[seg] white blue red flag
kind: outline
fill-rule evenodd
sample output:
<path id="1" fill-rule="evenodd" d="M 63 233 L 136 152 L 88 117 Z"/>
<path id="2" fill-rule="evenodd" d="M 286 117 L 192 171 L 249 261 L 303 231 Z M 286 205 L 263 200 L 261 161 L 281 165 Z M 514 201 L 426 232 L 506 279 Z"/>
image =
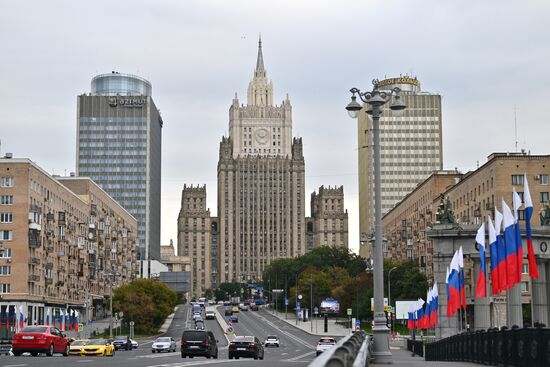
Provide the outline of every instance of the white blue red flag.
<path id="1" fill-rule="evenodd" d="M 486 289 L 486 275 L 485 252 L 485 227 L 483 222 L 477 232 L 476 238 L 476 242 L 479 247 L 480 259 L 480 268 L 478 274 L 476 288 L 476 297 L 478 298 L 482 297 L 486 297 L 487 294 Z"/>
<path id="2" fill-rule="evenodd" d="M 538 279 L 539 275 L 534 252 L 531 233 L 531 225 L 530 221 L 532 217 L 533 213 L 533 205 L 528 184 L 527 176 L 525 173 L 524 180 L 524 191 L 525 213 L 525 217 L 526 237 L 529 268 L 529 275 L 534 279 Z"/>

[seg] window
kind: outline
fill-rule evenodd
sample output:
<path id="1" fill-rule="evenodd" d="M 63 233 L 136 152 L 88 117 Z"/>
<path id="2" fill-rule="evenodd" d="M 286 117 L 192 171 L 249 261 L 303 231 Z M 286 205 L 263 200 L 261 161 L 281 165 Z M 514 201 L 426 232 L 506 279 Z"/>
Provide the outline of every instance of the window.
<path id="1" fill-rule="evenodd" d="M 12 205 L 13 203 L 13 196 L 11 195 L 2 195 L 0 200 L 0 204 L 5 205 Z"/>
<path id="2" fill-rule="evenodd" d="M 512 175 L 512 185 L 523 185 L 524 183 L 524 176 L 522 175 Z"/>
<path id="3" fill-rule="evenodd" d="M 14 181 L 13 177 L 2 177 L 1 182 L 1 186 L 4 187 L 13 187 L 14 183 Z"/>
<path id="4" fill-rule="evenodd" d="M 522 293 L 526 293 L 529 292 L 528 282 L 521 282 L 521 291 Z"/>
<path id="5" fill-rule="evenodd" d="M 11 266 L 9 265 L 3 265 L 1 266 L 0 267 L 0 276 L 6 276 L 11 274 Z"/>
<path id="6" fill-rule="evenodd" d="M 10 230 L 4 230 L 0 231 L 0 240 L 12 240 L 12 231 Z"/>
<path id="7" fill-rule="evenodd" d="M 12 223 L 13 217 L 11 212 L 7 212 L 3 213 L 0 213 L 0 223 Z"/>
<path id="8" fill-rule="evenodd" d="M 522 274 L 528 274 L 528 264 L 522 264 Z"/>
<path id="9" fill-rule="evenodd" d="M 541 185 L 548 185 L 548 175 L 540 175 L 540 181 L 539 181 Z"/>
<path id="10" fill-rule="evenodd" d="M 0 284 L 0 294 L 10 293 L 10 284 Z"/>
<path id="11" fill-rule="evenodd" d="M 10 248 L 5 248 L 1 251 L 0 252 L 0 258 L 11 258 L 12 256 L 12 249 Z"/>
<path id="12" fill-rule="evenodd" d="M 540 192 L 540 202 L 543 203 L 548 202 L 549 200 L 549 192 Z"/>

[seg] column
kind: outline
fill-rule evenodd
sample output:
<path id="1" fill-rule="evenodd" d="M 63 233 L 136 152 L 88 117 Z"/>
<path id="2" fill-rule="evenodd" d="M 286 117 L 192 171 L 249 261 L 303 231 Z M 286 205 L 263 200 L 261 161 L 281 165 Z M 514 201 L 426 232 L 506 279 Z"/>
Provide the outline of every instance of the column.
<path id="1" fill-rule="evenodd" d="M 521 283 L 517 283 L 513 288 L 507 291 L 507 305 L 508 303 L 507 312 L 507 326 L 510 328 L 515 325 L 519 326 L 520 328 L 523 327 L 523 318 L 521 298 Z"/>
<path id="2" fill-rule="evenodd" d="M 489 298 L 490 290 L 488 282 L 488 275 L 486 278 L 486 284 L 487 296 L 482 298 L 475 297 L 475 290 L 472 292 L 474 297 L 474 321 L 473 330 L 486 330 L 491 327 L 490 309 L 490 305 Z M 474 273 L 476 284 L 477 284 L 478 275 L 480 271 L 480 260 L 475 258 L 474 263 Z"/>
<path id="3" fill-rule="evenodd" d="M 533 324 L 536 322 L 543 323 L 548 326 L 548 293 L 547 289 L 548 283 L 546 267 L 546 261 L 537 258 L 537 266 L 539 274 L 539 279 L 532 279 L 532 296 Z"/>

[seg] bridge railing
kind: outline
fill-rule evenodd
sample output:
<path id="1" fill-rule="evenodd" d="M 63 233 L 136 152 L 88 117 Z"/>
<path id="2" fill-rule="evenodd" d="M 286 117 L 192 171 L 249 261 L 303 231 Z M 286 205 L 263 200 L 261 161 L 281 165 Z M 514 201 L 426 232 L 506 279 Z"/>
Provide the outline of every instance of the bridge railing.
<path id="1" fill-rule="evenodd" d="M 343 338 L 332 348 L 324 352 L 312 361 L 307 367 L 364 367 L 368 366 L 371 355 L 372 341 L 371 337 L 362 332 L 356 332 Z"/>
<path id="2" fill-rule="evenodd" d="M 515 328 L 509 329 L 505 327 L 501 329 L 490 329 L 486 331 L 466 332 L 425 345 L 425 361 L 458 361 L 492 365 L 528 367 L 550 367 L 550 329 L 541 327 L 535 328 Z"/>

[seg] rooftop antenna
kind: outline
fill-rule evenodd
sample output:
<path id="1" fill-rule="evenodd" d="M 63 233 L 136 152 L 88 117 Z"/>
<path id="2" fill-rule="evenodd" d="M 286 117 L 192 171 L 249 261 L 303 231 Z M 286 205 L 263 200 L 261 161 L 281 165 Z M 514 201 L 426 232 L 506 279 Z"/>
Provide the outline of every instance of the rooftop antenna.
<path id="1" fill-rule="evenodd" d="M 514 105 L 514 118 L 515 136 L 515 151 L 517 154 L 518 150 L 518 145 L 517 128 L 517 112 L 516 105 Z"/>

